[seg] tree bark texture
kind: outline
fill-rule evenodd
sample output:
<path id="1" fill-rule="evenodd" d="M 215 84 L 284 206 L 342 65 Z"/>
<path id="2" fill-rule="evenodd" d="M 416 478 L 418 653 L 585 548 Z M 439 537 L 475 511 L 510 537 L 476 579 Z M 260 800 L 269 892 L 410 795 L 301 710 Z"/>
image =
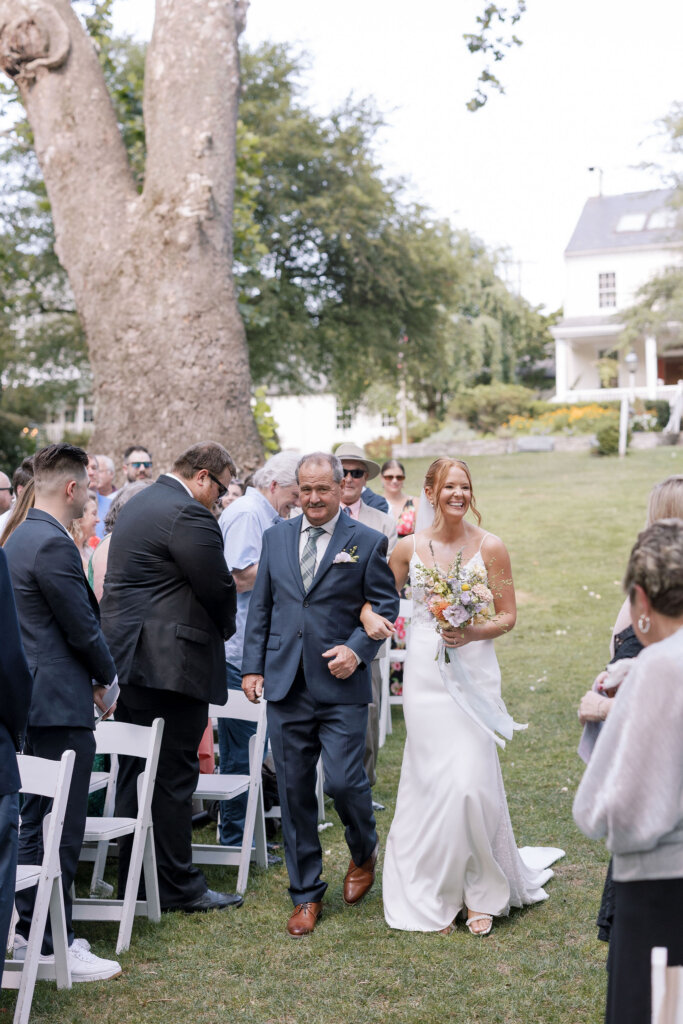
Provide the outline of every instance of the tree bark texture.
<path id="1" fill-rule="evenodd" d="M 66 0 L 0 0 L 0 66 L 17 81 L 31 126 L 53 213 L 58 257 L 68 273 L 87 339 L 94 378 L 95 430 L 90 447 L 118 458 L 127 444 L 138 443 L 152 450 L 158 470 L 165 470 L 180 451 L 199 440 L 214 439 L 225 443 L 241 469 L 250 470 L 262 460 L 262 448 L 250 408 L 251 388 L 245 332 L 237 307 L 232 276 L 232 215 L 239 80 L 237 40 L 244 23 L 246 0 L 157 0 L 155 25 L 146 65 L 144 109 L 148 156 L 143 194 L 137 193 L 95 48 Z"/>

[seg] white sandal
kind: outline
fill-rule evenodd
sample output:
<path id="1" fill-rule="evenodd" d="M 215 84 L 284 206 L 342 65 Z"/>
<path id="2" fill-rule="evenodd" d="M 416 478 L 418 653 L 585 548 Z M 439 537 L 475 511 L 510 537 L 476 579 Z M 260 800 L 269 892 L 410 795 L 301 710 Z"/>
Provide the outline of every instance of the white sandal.
<path id="1" fill-rule="evenodd" d="M 486 936 L 491 932 L 493 921 L 492 915 L 486 914 L 474 914 L 467 918 L 466 923 L 468 929 L 471 934 L 477 936 Z M 488 921 L 488 927 L 480 930 L 475 930 L 471 927 L 473 923 L 482 920 Z"/>

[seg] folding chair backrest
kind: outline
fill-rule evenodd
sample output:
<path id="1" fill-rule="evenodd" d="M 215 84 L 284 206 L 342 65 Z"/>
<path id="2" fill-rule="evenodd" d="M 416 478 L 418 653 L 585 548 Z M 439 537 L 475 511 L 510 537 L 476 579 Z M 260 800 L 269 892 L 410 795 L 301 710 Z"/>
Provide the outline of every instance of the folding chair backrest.
<path id="1" fill-rule="evenodd" d="M 64 788 L 64 779 L 67 763 L 72 766 L 69 775 L 69 782 L 66 787 L 67 795 L 75 756 L 74 751 L 65 751 L 59 763 L 53 760 L 21 754 L 16 755 L 21 781 L 21 792 L 54 798 L 60 787 Z"/>
<path id="2" fill-rule="evenodd" d="M 152 754 L 156 740 L 157 722 L 163 724 L 162 719 L 154 719 L 151 733 L 149 727 L 113 721 L 100 722 L 95 731 L 97 754 L 113 754 L 133 756 L 148 759 Z"/>
<path id="3" fill-rule="evenodd" d="M 226 705 L 218 705 L 210 704 L 209 709 L 209 718 L 231 718 L 246 721 L 258 722 L 260 720 L 265 702 L 263 698 L 258 704 L 253 703 L 242 693 L 236 690 L 230 690 Z"/>

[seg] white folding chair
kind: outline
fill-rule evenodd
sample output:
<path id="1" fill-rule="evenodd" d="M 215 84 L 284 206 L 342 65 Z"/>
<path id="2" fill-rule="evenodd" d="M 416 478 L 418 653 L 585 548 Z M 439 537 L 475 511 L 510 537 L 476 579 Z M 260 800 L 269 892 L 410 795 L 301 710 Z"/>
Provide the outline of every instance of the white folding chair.
<path id="1" fill-rule="evenodd" d="M 71 976 L 67 956 L 68 948 L 59 851 L 75 755 L 74 751 L 66 750 L 59 762 L 26 755 L 17 755 L 22 792 L 53 798 L 52 810 L 43 820 L 43 862 L 38 865 L 18 865 L 15 888 L 17 892 L 36 884 L 37 890 L 25 959 L 6 961 L 2 979 L 2 987 L 19 989 L 13 1024 L 28 1024 L 36 980 L 55 980 L 58 988 L 71 988 Z M 50 917 L 54 951 L 54 963 L 48 965 L 39 960 L 48 912 Z"/>
<path id="2" fill-rule="evenodd" d="M 651 1019 L 652 1024 L 683 1024 L 683 966 L 668 966 L 668 950 L 663 947 L 653 947 L 651 954 L 651 988 L 652 992 L 651 1001 L 652 1010 Z"/>
<path id="3" fill-rule="evenodd" d="M 243 794 L 248 793 L 244 830 L 241 845 L 229 846 L 193 843 L 193 863 L 229 866 L 238 865 L 237 892 L 243 894 L 246 890 L 251 860 L 265 869 L 268 865 L 261 775 L 266 735 L 266 701 L 262 699 L 258 704 L 251 703 L 242 692 L 230 689 L 227 702 L 224 706 L 210 705 L 209 714 L 211 718 L 233 719 L 256 722 L 256 733 L 249 739 L 249 774 L 201 774 L 194 794 L 195 798 L 216 801 L 231 800 Z"/>
<path id="4" fill-rule="evenodd" d="M 94 856 L 85 848 L 81 859 L 95 859 L 95 870 L 101 873 L 109 844 L 122 836 L 132 835 L 133 839 L 124 899 L 104 899 L 96 898 L 74 899 L 72 916 L 74 920 L 120 921 L 116 950 L 117 955 L 128 949 L 135 915 L 146 916 L 150 920 L 158 922 L 161 918 L 151 807 L 163 729 L 163 719 L 157 718 L 150 727 L 110 721 L 100 723 L 95 732 L 97 754 L 112 754 L 112 767 L 105 803 L 105 817 L 87 817 L 83 844 L 97 844 Z M 137 817 L 118 817 L 106 815 L 113 807 L 117 772 L 115 758 L 118 754 L 145 760 L 145 767 L 137 779 L 138 801 Z M 140 877 L 144 873 L 146 900 L 137 900 Z"/>

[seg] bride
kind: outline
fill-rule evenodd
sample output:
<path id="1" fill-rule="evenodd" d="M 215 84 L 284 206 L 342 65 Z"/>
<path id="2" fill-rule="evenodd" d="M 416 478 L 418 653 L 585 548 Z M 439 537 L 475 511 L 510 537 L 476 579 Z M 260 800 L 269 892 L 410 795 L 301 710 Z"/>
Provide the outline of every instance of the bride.
<path id="1" fill-rule="evenodd" d="M 404 675 L 404 709 L 407 734 L 395 815 L 387 841 L 383 878 L 384 911 L 390 928 L 449 933 L 461 911 L 472 935 L 488 935 L 494 916 L 507 915 L 511 906 L 521 906 L 548 898 L 542 887 L 554 873 L 547 867 L 564 852 L 553 848 L 516 850 L 496 748 L 496 730 L 510 737 L 515 727 L 500 698 L 500 673 L 492 640 L 515 627 L 516 609 L 509 554 L 499 538 L 481 529 L 468 466 L 457 459 L 440 458 L 430 466 L 425 481 L 422 503 L 430 514 L 418 514 L 418 534 L 399 540 L 390 559 L 399 592 L 410 576 L 414 609 Z M 460 553 L 462 566 L 484 569 L 495 609 L 490 618 L 440 633 L 449 656 L 437 658 L 441 641 L 425 601 L 426 595 L 418 567 L 448 569 Z M 478 525 L 465 519 L 470 510 Z"/>

